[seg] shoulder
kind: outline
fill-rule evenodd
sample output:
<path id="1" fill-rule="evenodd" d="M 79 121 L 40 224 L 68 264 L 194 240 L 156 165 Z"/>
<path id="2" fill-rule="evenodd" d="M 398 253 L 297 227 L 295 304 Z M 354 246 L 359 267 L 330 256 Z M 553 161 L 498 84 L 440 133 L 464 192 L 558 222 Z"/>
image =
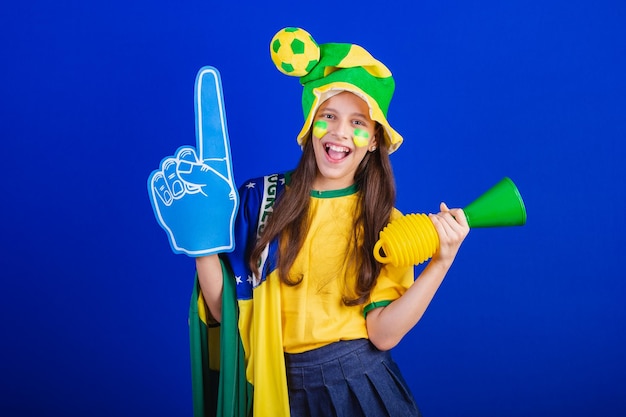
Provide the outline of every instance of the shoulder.
<path id="1" fill-rule="evenodd" d="M 277 173 L 248 179 L 241 184 L 239 188 L 240 194 L 254 194 L 259 193 L 261 194 L 269 188 L 283 187 L 288 182 L 289 172 L 285 173 Z"/>
<path id="2" fill-rule="evenodd" d="M 285 186 L 289 181 L 289 172 L 285 173 L 277 173 L 249 179 L 242 183 L 239 188 L 239 194 L 241 202 L 247 206 L 251 204 L 257 206 L 264 202 L 273 201 L 283 190 Z"/>

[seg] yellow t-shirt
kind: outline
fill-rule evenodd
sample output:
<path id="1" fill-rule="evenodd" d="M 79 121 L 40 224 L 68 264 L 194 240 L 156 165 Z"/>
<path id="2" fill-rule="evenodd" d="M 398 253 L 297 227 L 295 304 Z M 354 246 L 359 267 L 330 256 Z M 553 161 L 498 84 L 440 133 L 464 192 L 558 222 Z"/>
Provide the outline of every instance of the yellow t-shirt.
<path id="1" fill-rule="evenodd" d="M 341 340 L 349 340 L 368 337 L 365 321 L 364 310 L 377 306 L 385 305 L 401 296 L 414 281 L 414 271 L 412 267 L 394 267 L 390 265 L 384 266 L 370 295 L 370 301 L 364 305 L 346 306 L 343 302 L 343 296 L 351 294 L 349 289 L 354 288 L 355 276 L 354 254 L 350 251 L 354 248 L 354 217 L 358 207 L 358 195 L 354 186 L 345 189 L 325 192 L 312 191 L 309 213 L 309 232 L 301 250 L 295 261 L 290 273 L 292 278 L 302 277 L 300 284 L 293 286 L 281 284 L 282 325 L 284 351 L 290 353 L 298 353 L 316 348 Z M 390 218 L 394 219 L 402 215 L 395 208 Z"/>

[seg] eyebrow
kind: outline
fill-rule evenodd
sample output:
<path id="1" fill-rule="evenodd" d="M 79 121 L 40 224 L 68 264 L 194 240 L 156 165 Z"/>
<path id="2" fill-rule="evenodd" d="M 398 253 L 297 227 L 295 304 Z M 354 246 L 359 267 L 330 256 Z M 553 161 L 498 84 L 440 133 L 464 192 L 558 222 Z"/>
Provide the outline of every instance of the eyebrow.
<path id="1" fill-rule="evenodd" d="M 319 112 L 330 111 L 330 112 L 339 113 L 339 111 L 334 108 L 330 107 L 320 107 Z M 355 112 L 357 113 L 353 113 L 349 116 L 358 116 L 363 118 L 365 119 L 369 118 L 366 115 L 359 112 Z"/>

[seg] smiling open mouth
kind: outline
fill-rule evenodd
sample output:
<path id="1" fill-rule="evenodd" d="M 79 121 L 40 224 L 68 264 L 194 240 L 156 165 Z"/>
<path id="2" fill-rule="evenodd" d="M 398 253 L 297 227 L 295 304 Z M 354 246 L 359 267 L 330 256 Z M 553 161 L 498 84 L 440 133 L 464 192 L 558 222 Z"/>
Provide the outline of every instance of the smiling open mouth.
<path id="1" fill-rule="evenodd" d="M 327 154 L 332 160 L 341 160 L 347 157 L 351 153 L 351 149 L 346 147 L 332 144 L 325 144 L 324 147 Z"/>

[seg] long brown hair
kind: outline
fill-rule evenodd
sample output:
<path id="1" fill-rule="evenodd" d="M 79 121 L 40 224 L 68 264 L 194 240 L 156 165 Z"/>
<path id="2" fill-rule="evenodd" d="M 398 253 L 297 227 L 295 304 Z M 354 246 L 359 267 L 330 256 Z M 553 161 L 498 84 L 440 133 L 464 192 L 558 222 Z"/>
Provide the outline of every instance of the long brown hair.
<path id="1" fill-rule="evenodd" d="M 379 138 L 377 151 L 366 153 L 355 174 L 355 184 L 359 193 L 359 207 L 354 220 L 354 260 L 357 267 L 357 277 L 355 287 L 342 296 L 346 305 L 357 305 L 366 302 L 380 272 L 382 265 L 373 258 L 373 249 L 378 239 L 380 231 L 388 224 L 395 202 L 396 193 L 395 182 L 382 126 L 377 125 L 375 136 Z M 309 135 L 303 149 L 303 154 L 296 168 L 291 175 L 291 181 L 275 204 L 273 212 L 251 253 L 249 261 L 250 268 L 258 274 L 259 260 L 264 249 L 270 242 L 279 237 L 278 274 L 282 282 L 288 285 L 296 285 L 301 281 L 301 277 L 290 278 L 289 272 L 302 246 L 308 231 L 308 213 L 311 189 L 317 170 L 311 135 Z M 355 242 L 362 242 L 361 246 Z"/>

